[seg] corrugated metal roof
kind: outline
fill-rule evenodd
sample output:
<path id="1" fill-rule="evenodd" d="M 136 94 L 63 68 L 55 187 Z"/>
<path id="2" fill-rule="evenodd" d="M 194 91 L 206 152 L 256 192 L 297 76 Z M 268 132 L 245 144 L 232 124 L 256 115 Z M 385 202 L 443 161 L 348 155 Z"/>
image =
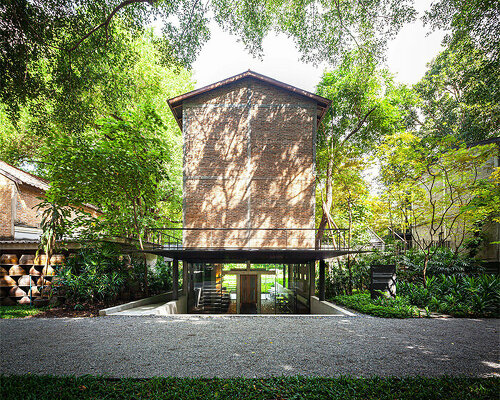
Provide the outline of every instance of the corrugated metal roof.
<path id="1" fill-rule="evenodd" d="M 38 189 L 45 192 L 49 189 L 49 182 L 41 178 L 17 168 L 1 160 L 0 161 L 0 173 L 9 179 L 19 184 L 27 185 Z"/>
<path id="2" fill-rule="evenodd" d="M 168 103 L 175 118 L 182 131 L 182 107 L 185 100 L 235 82 L 247 78 L 251 78 L 259 80 L 288 91 L 301 96 L 309 98 L 317 102 L 318 108 L 318 125 L 330 107 L 331 101 L 328 99 L 307 91 L 279 81 L 261 74 L 260 74 L 250 70 L 244 72 L 198 89 L 192 91 L 178 96 L 168 100 Z"/>

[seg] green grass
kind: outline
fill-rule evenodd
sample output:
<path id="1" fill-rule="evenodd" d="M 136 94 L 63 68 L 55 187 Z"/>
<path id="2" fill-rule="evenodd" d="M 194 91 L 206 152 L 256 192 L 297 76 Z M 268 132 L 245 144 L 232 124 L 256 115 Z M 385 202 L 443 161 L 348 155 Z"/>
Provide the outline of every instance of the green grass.
<path id="1" fill-rule="evenodd" d="M 28 316 L 32 316 L 44 311 L 48 308 L 47 307 L 33 308 L 35 307 L 24 305 L 21 306 L 18 305 L 14 306 L 0 306 L 0 319 L 4 319 L 23 318 Z"/>
<path id="2" fill-rule="evenodd" d="M 261 293 L 268 293 L 269 289 L 275 286 L 276 281 L 281 284 L 283 283 L 283 277 L 282 270 L 277 270 L 276 275 L 261 275 Z M 226 274 L 223 278 L 223 286 L 230 292 L 236 293 L 236 275 Z"/>
<path id="3" fill-rule="evenodd" d="M 247 400 L 296 399 L 340 399 L 344 400 L 359 399 L 409 399 L 414 400 L 453 399 L 476 400 L 497 399 L 500 379 L 496 378 L 456 378 L 452 377 L 430 378 L 417 377 L 401 378 L 353 378 L 349 377 L 327 378 L 286 377 L 257 379 L 233 378 L 229 379 L 181 378 L 124 379 L 116 380 L 90 376 L 78 377 L 58 377 L 22 375 L 20 376 L 0 376 L 0 398 L 12 400 L 23 399 L 197 399 L 243 399 Z"/>
<path id="4" fill-rule="evenodd" d="M 392 318 L 410 318 L 418 315 L 418 310 L 413 306 L 409 304 L 407 299 L 405 298 L 396 297 L 396 299 L 391 299 L 381 298 L 372 300 L 369 293 L 357 293 L 359 294 L 335 296 L 332 300 L 333 302 L 338 303 L 357 311 L 367 314 L 379 317 Z"/>

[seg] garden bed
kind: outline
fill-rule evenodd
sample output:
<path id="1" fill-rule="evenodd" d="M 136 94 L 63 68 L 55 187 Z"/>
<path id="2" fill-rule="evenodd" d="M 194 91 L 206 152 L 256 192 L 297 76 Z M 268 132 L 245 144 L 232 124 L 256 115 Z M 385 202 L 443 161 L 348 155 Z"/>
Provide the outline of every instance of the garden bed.
<path id="1" fill-rule="evenodd" d="M 351 295 L 340 295 L 328 300 L 329 301 L 343 305 L 351 309 L 367 314 L 379 317 L 390 318 L 408 318 L 421 316 L 418 308 L 411 305 L 409 303 L 405 298 L 396 297 L 395 299 L 388 299 L 381 297 L 377 299 L 371 299 L 369 293 L 359 293 Z"/>
<path id="2" fill-rule="evenodd" d="M 62 318 L 67 317 L 71 318 L 82 317 L 95 317 L 99 316 L 99 310 L 104 308 L 118 305 L 126 303 L 125 301 L 118 301 L 111 303 L 104 303 L 86 304 L 81 307 L 71 304 L 54 307 L 47 306 L 47 307 L 36 308 L 28 305 L 22 306 L 4 306 L 0 307 L 0 319 L 27 318 Z"/>

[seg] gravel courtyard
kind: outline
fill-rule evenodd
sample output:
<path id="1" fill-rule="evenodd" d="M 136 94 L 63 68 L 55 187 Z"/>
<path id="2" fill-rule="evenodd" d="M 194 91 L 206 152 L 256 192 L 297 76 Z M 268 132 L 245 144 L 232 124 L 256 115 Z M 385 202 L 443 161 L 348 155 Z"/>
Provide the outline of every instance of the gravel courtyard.
<path id="1" fill-rule="evenodd" d="M 0 321 L 1 352 L 0 357 L 0 374 L 90 374 L 116 377 L 185 376 L 227 377 L 238 376 L 253 377 L 290 375 L 335 376 L 348 374 L 356 376 L 463 375 L 482 377 L 500 375 L 499 346 L 499 320 L 459 319 L 381 319 L 363 316 L 345 317 L 288 316 L 284 317 L 244 316 L 217 316 L 121 317 L 114 316 L 94 318 L 28 319 Z"/>

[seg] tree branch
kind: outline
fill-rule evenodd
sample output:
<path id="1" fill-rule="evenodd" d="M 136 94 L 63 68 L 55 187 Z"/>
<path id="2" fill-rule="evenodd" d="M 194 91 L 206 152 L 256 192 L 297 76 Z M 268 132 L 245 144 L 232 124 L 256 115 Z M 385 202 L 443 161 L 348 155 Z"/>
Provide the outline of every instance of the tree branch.
<path id="1" fill-rule="evenodd" d="M 141 3 L 147 3 L 151 5 L 156 1 L 154 0 L 125 0 L 116 6 L 111 12 L 108 16 L 105 21 L 91 29 L 91 30 L 76 42 L 68 51 L 70 53 L 77 49 L 85 40 L 91 36 L 97 31 L 102 28 L 104 28 L 106 32 L 106 36 L 108 39 L 108 28 L 111 21 L 117 12 L 126 7 L 132 4 Z"/>
<path id="2" fill-rule="evenodd" d="M 377 107 L 378 106 L 374 106 L 371 110 L 366 113 L 364 117 L 358 124 L 347 136 L 342 142 L 343 143 L 344 143 L 348 140 L 355 134 L 360 130 L 366 121 L 368 117 Z"/>

